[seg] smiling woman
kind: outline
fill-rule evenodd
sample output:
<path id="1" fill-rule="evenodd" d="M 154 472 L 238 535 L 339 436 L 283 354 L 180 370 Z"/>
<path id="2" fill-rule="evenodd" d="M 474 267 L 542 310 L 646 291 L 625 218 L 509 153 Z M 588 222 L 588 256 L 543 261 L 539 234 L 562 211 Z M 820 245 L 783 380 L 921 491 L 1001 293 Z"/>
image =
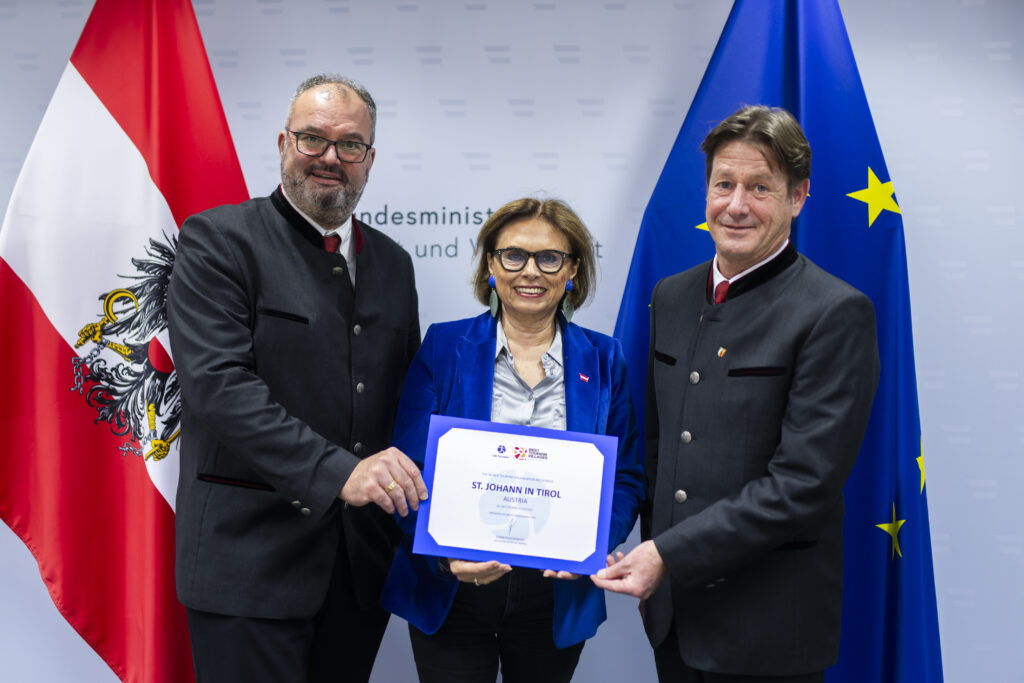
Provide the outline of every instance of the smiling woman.
<path id="1" fill-rule="evenodd" d="M 531 275 L 565 275 L 565 270 L 538 267 L 536 257 L 517 263 L 505 256 L 501 259 L 503 267 L 496 258 L 498 250 L 513 247 L 529 252 L 536 250 L 553 250 L 564 254 L 563 265 L 568 264 L 572 274 L 560 279 L 561 287 L 555 302 L 567 301 L 574 309 L 583 305 L 589 298 L 594 277 L 594 245 L 589 231 L 572 209 L 561 201 L 524 198 L 506 204 L 491 215 L 481 229 L 476 242 L 480 256 L 473 280 L 475 297 L 486 306 L 491 303 L 491 291 L 495 290 L 503 309 L 511 303 L 511 297 L 503 296 L 507 291 L 497 291 L 498 272 L 502 271 L 514 277 L 526 271 L 529 281 Z M 551 308 L 549 324 L 554 324 L 555 308 Z M 489 282 L 493 275 L 496 284 Z M 571 287 L 566 287 L 566 283 L 572 281 Z"/>
<path id="2" fill-rule="evenodd" d="M 623 542 L 634 524 L 643 490 L 636 429 L 619 342 L 570 322 L 572 308 L 587 301 L 593 280 L 595 254 L 591 236 L 578 216 L 564 202 L 525 198 L 508 203 L 489 217 L 478 235 L 479 259 L 474 279 L 475 295 L 491 309 L 475 318 L 431 325 L 407 375 L 396 420 L 395 444 L 422 467 L 429 417 L 436 414 L 579 432 L 599 432 L 619 438 L 609 550 Z M 407 620 L 420 681 L 494 681 L 500 664 L 504 681 L 570 681 L 586 639 L 594 635 L 605 614 L 603 594 L 587 579 L 562 571 L 515 568 L 497 561 L 473 562 L 412 554 L 414 521 L 412 516 L 399 521 L 405 534 L 380 601 L 389 610 Z M 545 490 L 541 495 L 558 497 L 558 491 Z"/>
<path id="3" fill-rule="evenodd" d="M 503 325 L 511 343 L 514 336 L 518 344 L 518 331 L 529 332 L 553 331 L 556 310 L 567 290 L 567 285 L 578 269 L 578 259 L 570 253 L 565 257 L 570 248 L 568 239 L 544 219 L 528 218 L 506 225 L 499 234 L 496 248 L 487 255 L 489 274 L 495 281 L 494 288 L 502 305 Z"/>

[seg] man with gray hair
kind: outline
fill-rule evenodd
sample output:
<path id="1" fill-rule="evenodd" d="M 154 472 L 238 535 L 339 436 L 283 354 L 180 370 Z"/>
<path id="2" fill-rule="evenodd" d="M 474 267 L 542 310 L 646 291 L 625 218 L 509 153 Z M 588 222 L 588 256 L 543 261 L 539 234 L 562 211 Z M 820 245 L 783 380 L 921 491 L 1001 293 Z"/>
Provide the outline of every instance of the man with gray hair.
<path id="1" fill-rule="evenodd" d="M 843 485 L 854 464 L 867 425 L 879 372 L 874 310 L 868 297 L 800 256 L 790 239 L 791 226 L 808 197 L 812 150 L 795 118 L 785 110 L 754 106 L 742 108 L 716 126 L 704 140 L 707 185 L 706 220 L 715 248 L 715 259 L 659 281 L 652 296 L 646 418 L 647 503 L 641 514 L 642 543 L 627 555 L 617 554 L 593 579 L 601 588 L 639 596 L 661 683 L 820 683 L 838 655 L 842 598 Z"/>
<path id="2" fill-rule="evenodd" d="M 167 296 L 171 345 L 182 395 L 181 465 L 176 504 L 176 578 L 178 597 L 187 609 L 197 681 L 211 681 L 367 681 L 388 619 L 377 601 L 398 536 L 391 514 L 406 515 L 428 496 L 418 469 L 402 452 L 388 446 L 400 390 L 408 364 L 421 342 L 412 260 L 397 243 L 352 216 L 373 164 L 376 106 L 366 89 L 337 75 L 317 75 L 299 85 L 277 140 L 281 161 L 281 185 L 269 196 L 196 214 L 184 223 Z"/>

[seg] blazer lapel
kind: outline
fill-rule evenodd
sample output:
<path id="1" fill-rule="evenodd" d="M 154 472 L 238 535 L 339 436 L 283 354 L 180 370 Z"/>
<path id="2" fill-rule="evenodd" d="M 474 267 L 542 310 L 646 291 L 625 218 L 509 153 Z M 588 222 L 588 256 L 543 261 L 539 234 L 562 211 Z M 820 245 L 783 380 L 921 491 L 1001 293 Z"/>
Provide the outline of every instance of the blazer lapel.
<path id="1" fill-rule="evenodd" d="M 567 430 L 581 432 L 601 432 L 599 420 L 600 368 L 598 350 L 586 337 L 578 326 L 563 324 L 563 355 Z"/>
<path id="2" fill-rule="evenodd" d="M 456 361 L 455 374 L 458 390 L 453 398 L 453 409 L 446 413 L 481 420 L 490 420 L 492 402 L 496 331 L 496 323 L 488 312 L 476 318 L 465 336 L 458 340 L 456 348 Z"/>

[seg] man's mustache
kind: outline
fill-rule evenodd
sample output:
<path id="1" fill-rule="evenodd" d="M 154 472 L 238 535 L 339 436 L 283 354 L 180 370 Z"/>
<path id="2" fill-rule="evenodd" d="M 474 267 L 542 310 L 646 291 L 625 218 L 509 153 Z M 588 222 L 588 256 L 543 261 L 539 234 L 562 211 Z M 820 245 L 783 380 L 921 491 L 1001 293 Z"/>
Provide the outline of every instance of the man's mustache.
<path id="1" fill-rule="evenodd" d="M 308 168 L 307 175 L 320 172 L 326 173 L 332 175 L 337 176 L 343 184 L 349 184 L 349 178 L 341 166 L 333 166 L 325 164 L 318 164 Z"/>

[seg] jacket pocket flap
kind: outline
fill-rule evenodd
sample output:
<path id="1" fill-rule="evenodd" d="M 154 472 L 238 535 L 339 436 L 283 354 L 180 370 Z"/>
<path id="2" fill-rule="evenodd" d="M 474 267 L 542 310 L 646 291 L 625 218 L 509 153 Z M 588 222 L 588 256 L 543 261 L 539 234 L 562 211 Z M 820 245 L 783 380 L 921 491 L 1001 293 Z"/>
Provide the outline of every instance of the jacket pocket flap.
<path id="1" fill-rule="evenodd" d="M 781 366 L 762 366 L 758 367 L 738 368 L 731 369 L 727 372 L 729 377 L 766 377 L 781 376 L 786 373 L 786 368 Z"/>
<path id="2" fill-rule="evenodd" d="M 222 476 L 206 473 L 198 473 L 197 479 L 204 482 L 250 489 L 265 491 L 275 491 L 274 487 L 263 482 L 251 481 Z"/>
<path id="3" fill-rule="evenodd" d="M 264 307 L 257 307 L 257 314 L 284 319 L 309 325 L 309 318 L 305 316 L 281 310 Z"/>
<path id="4" fill-rule="evenodd" d="M 669 365 L 674 365 L 677 363 L 677 359 L 662 352 L 655 350 L 654 355 L 655 359 L 665 363 Z"/>

